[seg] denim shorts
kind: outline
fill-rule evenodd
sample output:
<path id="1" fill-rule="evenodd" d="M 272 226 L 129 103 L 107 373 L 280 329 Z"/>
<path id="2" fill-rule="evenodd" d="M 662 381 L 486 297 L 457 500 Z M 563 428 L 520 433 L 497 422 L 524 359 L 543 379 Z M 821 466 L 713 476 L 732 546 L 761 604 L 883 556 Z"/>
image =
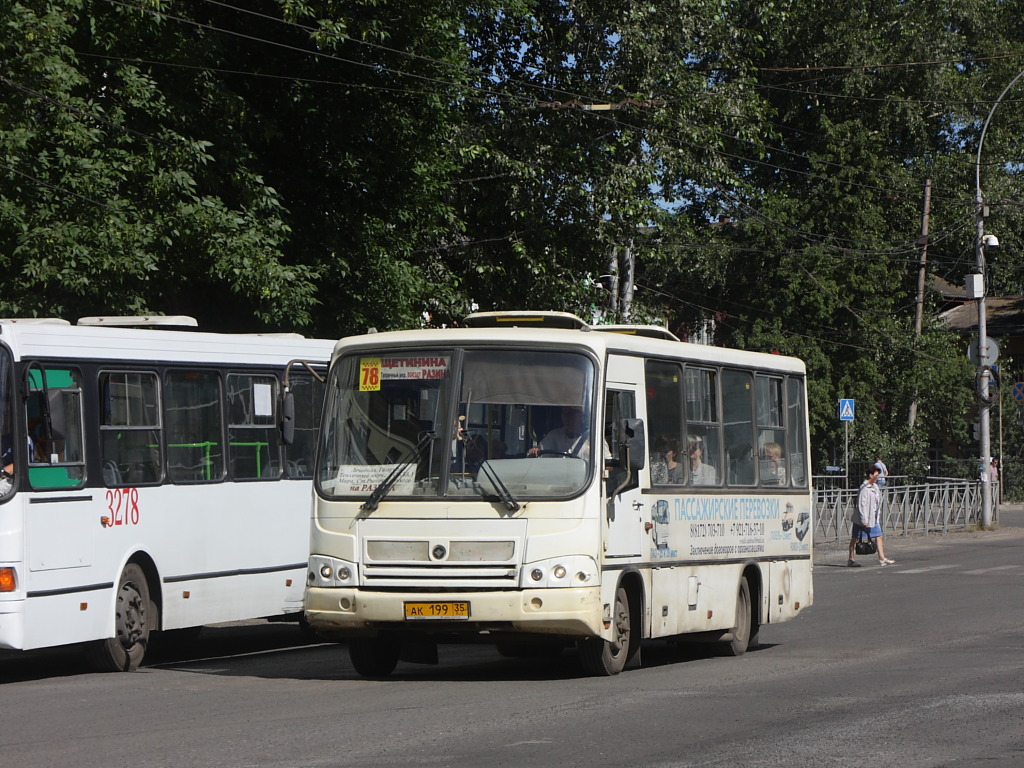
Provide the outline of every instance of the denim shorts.
<path id="1" fill-rule="evenodd" d="M 883 536 L 883 533 L 880 526 L 876 525 L 870 528 L 868 528 L 857 523 L 854 523 L 852 529 L 852 538 L 858 538 L 863 534 L 869 537 L 875 538 Z"/>

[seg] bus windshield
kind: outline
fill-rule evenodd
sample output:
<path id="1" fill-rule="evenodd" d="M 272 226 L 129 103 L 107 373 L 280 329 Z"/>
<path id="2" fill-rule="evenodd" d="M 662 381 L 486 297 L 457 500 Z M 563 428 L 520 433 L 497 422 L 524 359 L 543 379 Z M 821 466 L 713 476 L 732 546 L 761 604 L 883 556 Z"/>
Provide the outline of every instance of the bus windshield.
<path id="1" fill-rule="evenodd" d="M 318 476 L 319 489 L 326 497 L 365 501 L 381 498 L 382 485 L 389 498 L 407 496 L 438 498 L 499 499 L 511 509 L 519 500 L 572 496 L 584 488 L 592 470 L 590 436 L 593 429 L 594 362 L 584 354 L 523 349 L 467 349 L 362 352 L 342 357 L 334 367 L 329 384 Z"/>

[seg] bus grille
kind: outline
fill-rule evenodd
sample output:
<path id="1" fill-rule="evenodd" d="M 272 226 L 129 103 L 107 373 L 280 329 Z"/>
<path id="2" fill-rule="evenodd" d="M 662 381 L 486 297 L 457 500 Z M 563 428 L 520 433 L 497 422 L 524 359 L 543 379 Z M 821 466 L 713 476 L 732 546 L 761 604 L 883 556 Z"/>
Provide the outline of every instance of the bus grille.
<path id="1" fill-rule="evenodd" d="M 363 584 L 369 587 L 398 587 L 421 588 L 427 587 L 452 588 L 515 588 L 518 584 L 518 567 L 479 565 L 475 566 L 435 564 L 423 566 L 399 565 L 390 566 L 366 565 L 362 568 Z"/>
<path id="2" fill-rule="evenodd" d="M 361 584 L 367 587 L 388 588 L 494 589 L 515 588 L 518 584 L 519 567 L 516 557 L 516 542 L 508 540 L 400 540 L 370 539 L 365 542 L 365 559 L 361 569 Z"/>

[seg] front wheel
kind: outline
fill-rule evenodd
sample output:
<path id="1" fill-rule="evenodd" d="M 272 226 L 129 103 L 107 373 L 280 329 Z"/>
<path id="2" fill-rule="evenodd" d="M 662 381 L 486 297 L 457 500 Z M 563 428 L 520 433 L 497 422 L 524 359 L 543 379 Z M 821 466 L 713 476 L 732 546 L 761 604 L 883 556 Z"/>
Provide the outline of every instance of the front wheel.
<path id="1" fill-rule="evenodd" d="M 397 665 L 401 651 L 401 642 L 393 637 L 382 636 L 375 638 L 359 638 L 351 639 L 348 644 L 350 659 L 357 673 L 365 677 L 378 678 L 389 676 L 394 670 Z"/>
<path id="2" fill-rule="evenodd" d="M 613 620 L 614 638 L 608 642 L 600 638 L 586 638 L 579 643 L 580 660 L 587 674 L 598 676 L 611 676 L 621 672 L 630 656 L 631 645 L 633 641 L 632 634 L 630 607 L 627 591 L 624 587 L 619 587 L 616 592 Z"/>
<path id="3" fill-rule="evenodd" d="M 113 637 L 91 643 L 87 648 L 86 657 L 91 666 L 99 671 L 134 671 L 140 665 L 149 643 L 151 628 L 151 611 L 150 594 L 145 574 L 137 564 L 129 563 L 121 573 L 118 583 L 115 605 Z"/>

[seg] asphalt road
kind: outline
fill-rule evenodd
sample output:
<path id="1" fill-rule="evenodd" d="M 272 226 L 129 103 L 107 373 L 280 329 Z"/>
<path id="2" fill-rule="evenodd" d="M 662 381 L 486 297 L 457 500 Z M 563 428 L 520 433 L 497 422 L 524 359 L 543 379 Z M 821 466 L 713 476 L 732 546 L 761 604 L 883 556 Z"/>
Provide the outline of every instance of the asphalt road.
<path id="1" fill-rule="evenodd" d="M 401 663 L 389 681 L 366 681 L 354 674 L 343 646 L 306 643 L 293 625 L 212 626 L 195 642 L 166 648 L 136 674 L 92 674 L 70 653 L 0 654 L 0 767 L 246 766 L 302 768 L 317 766 L 848 766 L 915 768 L 919 766 L 1024 766 L 1024 508 L 1008 508 L 999 531 L 913 539 L 887 538 L 887 552 L 897 566 L 846 568 L 845 545 L 817 545 L 814 606 L 794 622 L 762 628 L 763 648 L 738 659 L 717 658 L 655 642 L 644 646 L 644 666 L 611 678 L 585 678 L 572 655 L 552 660 L 510 660 L 483 646 L 443 647 L 438 667 Z"/>

